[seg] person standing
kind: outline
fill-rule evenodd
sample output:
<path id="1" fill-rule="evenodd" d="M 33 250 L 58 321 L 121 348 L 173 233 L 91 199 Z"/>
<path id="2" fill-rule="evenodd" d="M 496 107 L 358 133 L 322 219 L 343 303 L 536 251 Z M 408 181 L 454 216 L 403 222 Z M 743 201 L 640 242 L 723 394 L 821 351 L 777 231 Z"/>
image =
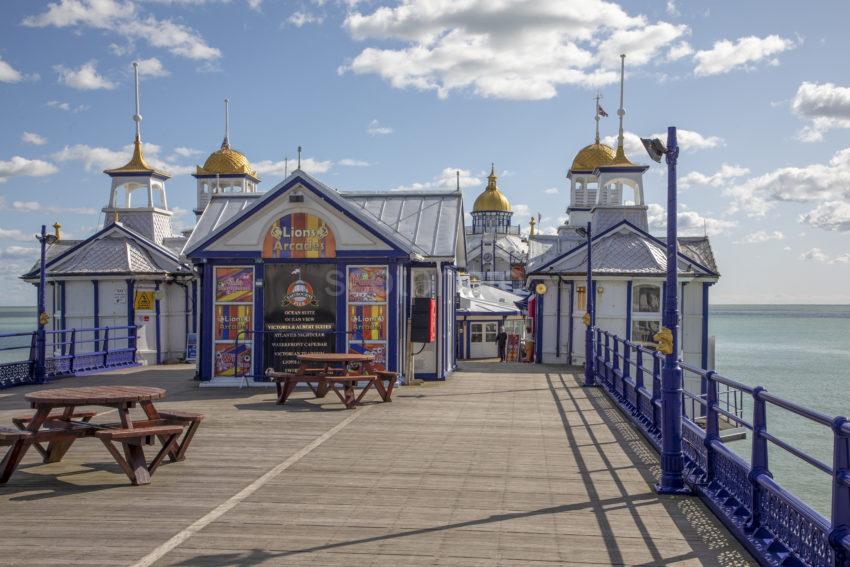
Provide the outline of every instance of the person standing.
<path id="1" fill-rule="evenodd" d="M 506 362 L 506 348 L 508 336 L 504 329 L 501 329 L 499 333 L 497 334 L 495 342 L 497 343 L 499 357 L 501 362 Z"/>

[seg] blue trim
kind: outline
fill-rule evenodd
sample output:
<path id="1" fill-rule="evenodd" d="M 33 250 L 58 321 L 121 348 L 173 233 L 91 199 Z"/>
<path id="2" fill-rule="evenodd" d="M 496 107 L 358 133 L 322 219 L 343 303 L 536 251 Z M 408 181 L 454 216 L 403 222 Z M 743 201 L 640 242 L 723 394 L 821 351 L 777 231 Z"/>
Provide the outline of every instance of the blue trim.
<path id="1" fill-rule="evenodd" d="M 188 284 L 182 284 L 184 295 L 184 331 L 183 335 L 185 343 L 184 346 L 184 352 L 186 351 L 186 347 L 188 347 L 188 336 L 190 325 L 190 312 L 189 307 L 190 303 L 189 296 L 189 288 Z"/>
<path id="2" fill-rule="evenodd" d="M 348 266 L 338 262 L 335 269 L 343 275 L 340 287 L 340 293 L 337 295 L 335 304 L 337 314 L 336 319 L 335 330 L 337 331 L 335 348 L 337 352 L 347 352 L 349 340 L 348 330 L 348 324 L 347 281 L 348 277 L 347 268 Z"/>
<path id="3" fill-rule="evenodd" d="M 203 264 L 201 287 L 201 302 L 202 306 L 199 312 L 200 320 L 200 338 L 199 343 L 200 347 L 199 370 L 200 379 L 207 381 L 212 379 L 212 355 L 214 348 L 212 334 L 212 328 L 214 320 L 213 309 L 213 291 L 214 285 L 212 264 L 208 263 Z"/>
<path id="4" fill-rule="evenodd" d="M 537 317 L 536 316 L 535 351 L 535 363 L 542 363 L 543 326 L 543 318 L 544 296 L 538 294 L 537 297 L 536 313 Z"/>
<path id="5" fill-rule="evenodd" d="M 390 262 L 387 268 L 388 272 L 388 283 L 389 289 L 388 298 L 388 322 L 387 331 L 388 335 L 387 340 L 387 370 L 392 371 L 398 371 L 398 362 L 397 358 L 398 352 L 398 341 L 399 335 L 398 328 L 398 300 L 399 296 L 397 283 L 398 271 L 398 265 L 394 262 Z"/>
<path id="6" fill-rule="evenodd" d="M 265 204 L 283 195 L 296 186 L 300 186 L 309 191 L 365 229 L 394 250 L 407 254 L 402 247 L 377 231 L 365 221 L 359 218 L 350 204 L 341 197 L 339 197 L 342 202 L 346 203 L 346 208 L 330 199 L 326 193 L 315 186 L 312 179 L 300 172 L 295 172 L 290 176 L 289 180 L 285 180 L 272 189 L 248 208 L 238 214 L 223 227 L 216 230 L 213 234 L 209 235 L 191 249 L 186 251 L 186 255 L 192 257 L 211 257 L 204 249 L 213 243 L 259 211 L 263 209 Z"/>
<path id="7" fill-rule="evenodd" d="M 703 284 L 702 297 L 702 327 L 701 350 L 701 368 L 708 369 L 708 344 L 709 322 L 709 289 L 712 284 L 704 282 Z M 702 393 L 705 393 L 704 389 L 706 384 L 704 377 L 702 381 L 703 387 Z"/>
<path id="8" fill-rule="evenodd" d="M 193 333 L 197 333 L 197 322 L 198 318 L 197 303 L 197 296 L 198 292 L 197 287 L 197 280 L 193 279 L 191 283 L 192 292 L 191 295 L 191 312 L 192 316 L 191 321 L 191 328 Z"/>
<path id="9" fill-rule="evenodd" d="M 598 306 L 596 302 L 597 296 L 597 280 L 592 280 L 592 289 L 590 290 L 593 294 L 592 300 L 593 300 L 594 309 L 592 311 L 592 326 L 596 327 L 597 316 L 596 318 L 597 312 L 597 308 Z M 590 301 L 590 298 L 587 298 L 587 301 Z"/>
<path id="10" fill-rule="evenodd" d="M 470 337 L 470 321 L 465 319 L 465 338 L 464 336 L 465 342 L 465 350 L 463 358 L 468 359 L 470 358 L 470 346 L 471 342 Z"/>
<path id="11" fill-rule="evenodd" d="M 561 279 L 559 276 L 558 280 L 556 300 L 557 301 L 556 310 L 556 354 L 556 359 L 560 359 L 560 349 L 561 327 L 561 305 L 562 301 L 561 286 Z"/>
<path id="12" fill-rule="evenodd" d="M 517 316 L 522 315 L 522 312 L 518 310 L 507 311 L 479 311 L 481 312 L 471 311 L 457 310 L 457 315 L 461 317 L 472 316 L 491 316 L 495 317 L 512 316 L 516 315 Z"/>
<path id="13" fill-rule="evenodd" d="M 264 292 L 265 288 L 264 263 L 257 263 L 253 266 L 254 288 L 253 319 L 253 326 L 254 334 L 252 338 L 253 344 L 252 350 L 253 372 L 255 379 L 259 378 L 263 380 L 264 344 L 264 335 L 262 331 L 264 330 Z M 258 280 L 263 282 L 262 288 L 257 286 Z"/>
<path id="14" fill-rule="evenodd" d="M 192 255 L 192 259 L 198 261 L 205 259 L 214 259 L 219 260 L 236 259 L 243 264 L 245 260 L 261 259 L 267 263 L 331 263 L 343 259 L 349 262 L 360 260 L 368 262 L 374 262 L 376 258 L 406 258 L 407 254 L 391 250 L 369 250 L 337 251 L 336 256 L 329 258 L 263 258 L 260 250 L 242 251 L 208 251 L 202 255 Z"/>
<path id="15" fill-rule="evenodd" d="M 93 288 L 93 327 L 95 328 L 94 335 L 94 345 L 96 350 L 100 350 L 99 343 L 100 334 L 98 328 L 100 327 L 99 314 L 99 280 L 92 280 Z"/>
<path id="16" fill-rule="evenodd" d="M 626 327 L 626 331 L 625 335 L 627 340 L 631 340 L 632 334 L 632 311 L 633 289 L 633 281 L 629 280 L 627 283 L 627 298 Z"/>
<path id="17" fill-rule="evenodd" d="M 658 238 L 641 229 L 627 220 L 623 220 L 607 229 L 599 234 L 592 236 L 592 242 L 604 237 L 612 232 L 617 231 L 623 226 L 627 226 L 634 230 L 639 234 L 653 241 L 663 248 L 666 248 L 666 243 Z M 553 275 L 550 273 L 544 273 L 544 270 L 555 263 L 586 247 L 586 242 L 584 242 L 556 257 L 530 272 L 526 275 Z M 719 275 L 698 262 L 694 260 L 677 249 L 678 256 L 705 271 L 707 275 L 714 276 L 719 276 Z"/>
<path id="18" fill-rule="evenodd" d="M 134 295 L 135 285 L 133 279 L 126 279 L 127 301 L 127 326 L 131 326 L 135 325 L 135 316 Z"/>
<path id="19" fill-rule="evenodd" d="M 570 294 L 568 319 L 569 323 L 568 336 L 568 340 L 569 344 L 568 349 L 568 357 L 567 364 L 571 366 L 573 363 L 573 359 L 572 352 L 573 354 L 574 320 L 574 312 L 575 282 L 570 279 Z"/>
<path id="20" fill-rule="evenodd" d="M 155 324 L 156 346 L 156 364 L 158 365 L 162 363 L 161 348 L 161 303 L 159 296 L 160 283 L 156 282 L 154 290 L 155 294 Z"/>
<path id="21" fill-rule="evenodd" d="M 649 166 L 620 167 L 603 166 L 595 169 L 594 172 L 601 172 L 606 173 L 613 172 L 642 173 L 648 170 Z"/>

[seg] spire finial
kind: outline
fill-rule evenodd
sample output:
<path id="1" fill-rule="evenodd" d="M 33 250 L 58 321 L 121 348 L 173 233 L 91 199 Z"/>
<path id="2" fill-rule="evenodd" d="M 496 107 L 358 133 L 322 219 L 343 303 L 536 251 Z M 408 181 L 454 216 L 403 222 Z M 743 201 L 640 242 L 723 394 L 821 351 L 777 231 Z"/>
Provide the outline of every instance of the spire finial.
<path id="1" fill-rule="evenodd" d="M 284 161 L 285 169 L 285 173 L 284 178 L 288 177 L 288 156 L 285 156 Z"/>
<path id="2" fill-rule="evenodd" d="M 461 191 L 460 182 L 460 171 L 458 170 L 456 170 L 456 189 L 459 193 Z"/>
<path id="3" fill-rule="evenodd" d="M 601 110 L 600 101 L 603 97 L 598 90 L 595 97 L 595 120 L 596 124 L 595 131 L 595 143 L 598 144 L 600 143 L 600 139 L 599 124 L 601 118 L 600 113 Z"/>
<path id="4" fill-rule="evenodd" d="M 229 143 L 229 99 L 225 97 L 224 101 L 225 111 L 225 131 L 224 138 L 222 144 L 222 148 L 229 148 L 230 144 Z"/>
<path id="5" fill-rule="evenodd" d="M 491 162 L 491 171 L 488 177 L 488 181 L 487 190 L 496 190 L 497 188 L 496 181 L 497 177 L 495 171 L 494 163 Z"/>
<path id="6" fill-rule="evenodd" d="M 301 168 L 301 157 L 302 147 L 299 145 L 297 148 L 297 169 L 300 170 Z"/>
<path id="7" fill-rule="evenodd" d="M 621 62 L 620 93 L 620 106 L 618 110 L 619 122 L 617 157 L 621 155 L 625 156 L 624 151 L 624 129 L 623 125 L 625 112 L 624 107 L 624 63 L 626 55 L 624 54 L 620 54 Z"/>
<path id="8" fill-rule="evenodd" d="M 54 235 L 57 241 L 61 240 L 61 225 L 57 220 L 53 225 L 54 231 Z"/>
<path id="9" fill-rule="evenodd" d="M 132 63 L 134 71 L 134 81 L 135 103 L 135 114 L 132 116 L 136 126 L 135 138 L 138 143 L 140 140 L 140 125 L 142 118 L 140 111 L 140 92 L 139 75 L 138 71 L 139 63 L 135 61 Z"/>
<path id="10" fill-rule="evenodd" d="M 530 226 L 529 237 L 533 237 L 535 233 L 535 229 L 536 221 L 534 217 L 532 216 L 530 220 Z"/>

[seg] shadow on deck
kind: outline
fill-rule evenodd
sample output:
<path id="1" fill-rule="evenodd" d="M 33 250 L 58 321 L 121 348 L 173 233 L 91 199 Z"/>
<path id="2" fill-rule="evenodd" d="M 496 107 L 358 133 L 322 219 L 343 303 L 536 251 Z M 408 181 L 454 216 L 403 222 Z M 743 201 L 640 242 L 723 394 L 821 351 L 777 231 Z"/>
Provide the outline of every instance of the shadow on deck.
<path id="1" fill-rule="evenodd" d="M 184 463 L 164 465 L 148 487 L 131 487 L 98 442 L 78 442 L 61 464 L 41 465 L 31 452 L 17 475 L 0 492 L 5 537 L 0 542 L 0 563 L 186 565 L 562 565 L 566 564 L 693 565 L 749 565 L 752 560 L 697 498 L 658 497 L 651 488 L 659 473 L 658 457 L 600 390 L 580 388 L 578 374 L 550 365 L 466 363 L 448 381 L 398 389 L 391 404 L 377 404 L 377 395 L 369 394 L 366 406 L 350 412 L 330 398 L 316 401 L 297 391 L 295 404 L 276 407 L 272 390 L 197 389 L 190 372 L 179 367 L 146 369 L 60 381 L 51 387 L 109 383 L 157 385 L 170 390 L 161 407 L 178 407 L 208 415 Z M 0 424 L 27 408 L 22 395 L 36 387 L 26 387 L 0 393 Z"/>

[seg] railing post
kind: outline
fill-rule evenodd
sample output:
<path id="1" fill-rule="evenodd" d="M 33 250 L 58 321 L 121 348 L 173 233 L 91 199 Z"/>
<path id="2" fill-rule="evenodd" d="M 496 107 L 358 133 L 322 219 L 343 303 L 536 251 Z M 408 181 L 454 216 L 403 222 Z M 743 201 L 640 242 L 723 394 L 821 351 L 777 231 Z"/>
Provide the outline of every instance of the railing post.
<path id="1" fill-rule="evenodd" d="M 611 374 L 613 387 L 613 391 L 617 394 L 617 375 L 620 368 L 619 340 L 616 334 L 613 337 L 613 351 L 612 370 Z"/>
<path id="2" fill-rule="evenodd" d="M 604 375 L 600 370 L 600 364 L 602 357 L 602 350 L 603 346 L 602 341 L 602 331 L 597 328 L 596 331 L 596 354 L 594 362 L 594 369 L 597 380 Z"/>
<path id="3" fill-rule="evenodd" d="M 829 541 L 834 551 L 835 560 L 834 565 L 838 567 L 846 567 L 850 561 L 847 550 L 843 544 L 844 538 L 850 535 L 850 440 L 843 430 L 844 425 L 848 422 L 847 417 L 839 416 L 834 419 L 832 425 L 834 439 L 833 462 L 831 529 L 829 536 Z"/>
<path id="4" fill-rule="evenodd" d="M 109 344 L 109 337 L 110 331 L 109 327 L 106 327 L 104 332 L 103 343 L 104 348 L 103 349 L 104 352 L 103 357 L 103 365 L 105 368 L 108 364 Z"/>
<path id="5" fill-rule="evenodd" d="M 758 482 L 758 478 L 762 475 L 772 476 L 769 470 L 768 457 L 768 440 L 762 435 L 767 431 L 766 416 L 766 401 L 759 396 L 766 389 L 758 385 L 753 391 L 753 435 L 751 457 L 751 468 L 748 477 L 751 484 L 752 498 L 749 504 L 751 516 L 746 526 L 746 531 L 753 532 L 761 526 L 761 503 L 763 496 L 761 487 Z"/>
<path id="6" fill-rule="evenodd" d="M 715 466 L 716 456 L 712 444 L 714 440 L 719 439 L 719 425 L 717 408 L 718 404 L 718 394 L 717 383 L 714 379 L 715 370 L 706 372 L 704 379 L 706 383 L 706 402 L 705 411 L 706 419 L 704 444 L 706 448 L 706 462 L 705 479 L 707 483 L 713 482 L 715 477 Z"/>
<path id="7" fill-rule="evenodd" d="M 71 330 L 71 342 L 69 346 L 69 354 L 70 358 L 69 367 L 69 373 L 73 373 L 75 370 L 76 343 L 76 330 L 75 328 Z"/>
<path id="8" fill-rule="evenodd" d="M 631 348 L 628 340 L 623 340 L 623 357 L 622 372 L 623 394 L 628 402 L 628 397 L 627 388 L 628 386 L 627 381 L 630 377 L 631 373 Z"/>
<path id="9" fill-rule="evenodd" d="M 610 336 L 608 332 L 605 332 L 604 355 L 604 374 L 606 383 L 610 383 L 610 373 L 609 366 L 611 361 L 610 340 Z"/>
<path id="10" fill-rule="evenodd" d="M 635 382 L 635 386 L 636 392 L 644 387 L 643 358 L 643 351 L 640 349 L 636 349 L 636 361 Z"/>
<path id="11" fill-rule="evenodd" d="M 134 325 L 128 328 L 128 347 L 130 346 L 130 342 L 132 339 L 132 362 L 134 365 L 136 361 L 137 351 L 137 331 L 138 327 Z"/>

